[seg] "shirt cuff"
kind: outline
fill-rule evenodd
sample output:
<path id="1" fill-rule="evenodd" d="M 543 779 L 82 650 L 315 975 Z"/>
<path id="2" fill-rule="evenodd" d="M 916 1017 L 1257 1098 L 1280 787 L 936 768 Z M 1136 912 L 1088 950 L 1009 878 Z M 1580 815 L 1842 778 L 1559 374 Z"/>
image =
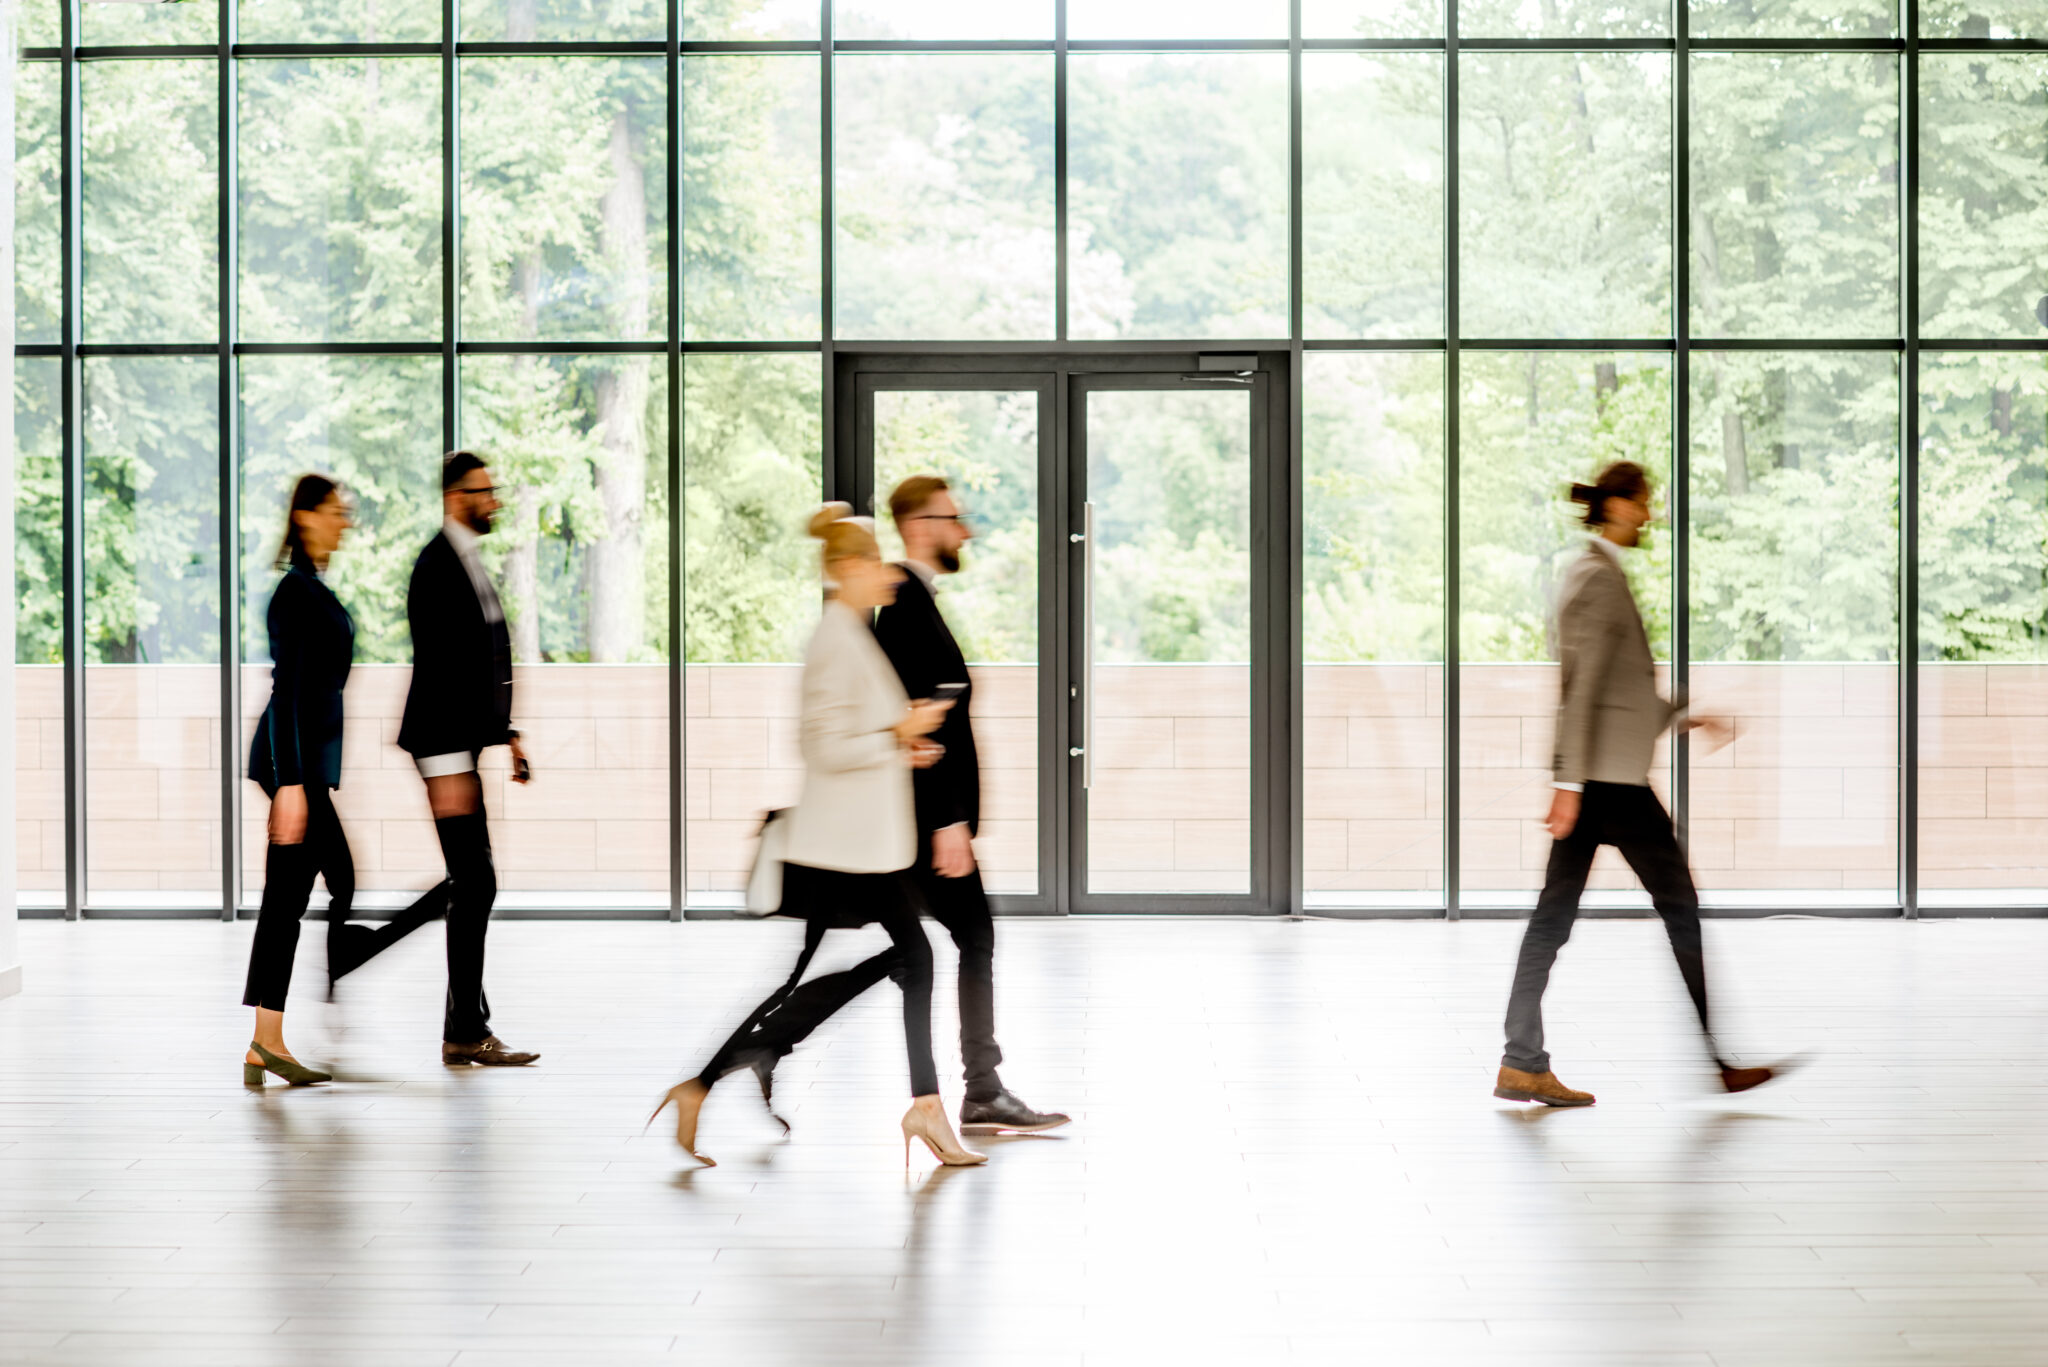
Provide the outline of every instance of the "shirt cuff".
<path id="1" fill-rule="evenodd" d="M 1584 787 L 1583 783 L 1563 782 L 1553 782 L 1552 786 L 1554 790 L 1578 793 L 1583 793 Z"/>
<path id="2" fill-rule="evenodd" d="M 417 757 L 416 764 L 418 771 L 423 779 L 473 772 L 476 768 L 476 757 L 472 752 L 462 751 L 437 755 Z"/>

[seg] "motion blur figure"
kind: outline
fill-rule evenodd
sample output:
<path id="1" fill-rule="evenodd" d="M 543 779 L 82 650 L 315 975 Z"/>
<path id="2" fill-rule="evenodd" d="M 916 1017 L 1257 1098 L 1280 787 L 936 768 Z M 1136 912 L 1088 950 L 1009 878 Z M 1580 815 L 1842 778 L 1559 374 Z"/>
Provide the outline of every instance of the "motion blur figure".
<path id="1" fill-rule="evenodd" d="M 909 869 L 918 850 L 911 766 L 936 759 L 937 746 L 923 740 L 940 726 L 951 704 L 909 699 L 869 625 L 874 610 L 894 600 L 904 571 L 883 562 L 871 527 L 844 503 L 832 503 L 811 517 L 809 533 L 823 543 L 822 572 L 832 591 L 804 656 L 800 733 L 805 782 L 798 805 L 781 819 L 790 823 L 782 868 L 782 913 L 806 920 L 805 942 L 792 975 L 742 1022 L 695 1076 L 668 1090 L 654 1114 L 675 1105 L 678 1144 L 708 1167 L 714 1161 L 697 1150 L 696 1133 L 702 1104 L 720 1078 L 743 1068 L 757 1072 L 765 1098 L 775 1061 L 778 1020 L 827 930 L 880 923 L 890 936 L 901 990 L 912 1103 L 901 1122 L 907 1164 L 910 1142 L 920 1139 L 943 1164 L 962 1167 L 987 1161 L 959 1144 L 941 1106 L 931 1039 L 932 958 Z"/>
<path id="2" fill-rule="evenodd" d="M 329 1081 L 331 1074 L 299 1064 L 283 1040 L 283 1021 L 299 933 L 316 875 L 324 878 L 329 894 L 329 948 L 351 912 L 355 880 L 352 855 L 331 796 L 340 785 L 344 718 L 343 691 L 353 665 L 354 630 L 351 617 L 323 579 L 327 566 L 353 522 L 340 485 L 322 474 L 305 474 L 294 487 L 276 565 L 282 572 L 266 611 L 272 667 L 272 692 L 252 742 L 247 774 L 269 797 L 264 889 L 251 951 L 244 1002 L 256 1009 L 255 1032 L 244 1062 L 244 1083 L 261 1087 L 268 1071 L 297 1086 Z"/>
<path id="3" fill-rule="evenodd" d="M 1542 999 L 1553 962 L 1571 932 L 1595 854 L 1601 844 L 1615 845 L 1651 895 L 1726 1091 L 1741 1092 L 1771 1080 L 1774 1069 L 1733 1067 L 1717 1052 L 1711 1032 L 1697 894 L 1669 816 L 1648 784 L 1657 739 L 1671 726 L 1704 729 L 1719 745 L 1728 737 L 1724 723 L 1685 719 L 1684 710 L 1657 694 L 1649 640 L 1620 559 L 1624 549 L 1635 547 L 1652 515 L 1648 474 L 1634 462 L 1613 462 L 1592 485 L 1573 485 L 1572 500 L 1585 505 L 1585 523 L 1595 535 L 1564 576 L 1556 608 L 1561 694 L 1556 716 L 1552 800 L 1546 826 L 1553 839 L 1544 887 L 1522 940 L 1506 1021 L 1507 1043 L 1494 1094 L 1500 1098 L 1559 1106 L 1590 1105 L 1595 1096 L 1568 1088 L 1554 1075 L 1544 1041 Z"/>
<path id="4" fill-rule="evenodd" d="M 903 580 L 875 617 L 875 634 L 908 695 L 923 698 L 948 685 L 965 686 L 931 737 L 935 756 L 915 771 L 913 784 L 919 845 L 911 874 L 926 910 L 950 932 L 959 950 L 958 994 L 965 1095 L 959 1116 L 962 1130 L 1040 1132 L 1069 1123 L 1067 1114 L 1037 1112 L 1004 1087 L 996 1070 L 1003 1057 L 995 1038 L 993 969 L 994 923 L 972 845 L 981 812 L 980 772 L 970 710 L 972 687 L 964 657 L 937 604 L 939 577 L 959 573 L 973 532 L 945 479 L 919 474 L 902 481 L 890 495 L 890 513 L 904 544 Z M 801 984 L 765 1026 L 757 1043 L 782 1057 L 849 1001 L 900 969 L 900 956 L 892 947 L 850 969 Z"/>
<path id="5" fill-rule="evenodd" d="M 473 452 L 455 451 L 443 458 L 443 528 L 418 555 L 408 586 L 406 609 L 415 658 L 397 744 L 412 755 L 423 780 L 446 864 L 448 878 L 382 931 L 354 962 L 374 954 L 445 908 L 448 987 L 444 1014 L 442 1062 L 449 1065 L 519 1066 L 535 1062 L 540 1055 L 512 1050 L 491 1032 L 483 983 L 486 939 L 497 883 L 477 763 L 486 748 L 509 745 L 515 783 L 529 783 L 531 775 L 512 717 L 513 686 L 510 638 L 501 604 L 480 558 L 479 539 L 490 532 L 500 504 L 485 461 Z"/>

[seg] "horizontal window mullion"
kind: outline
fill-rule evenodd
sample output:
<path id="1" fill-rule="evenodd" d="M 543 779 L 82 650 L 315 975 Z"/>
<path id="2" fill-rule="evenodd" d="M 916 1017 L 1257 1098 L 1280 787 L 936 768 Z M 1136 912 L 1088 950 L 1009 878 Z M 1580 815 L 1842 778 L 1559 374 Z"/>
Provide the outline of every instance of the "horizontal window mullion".
<path id="1" fill-rule="evenodd" d="M 1447 46 L 1446 40 L 1440 37 L 1432 38 L 1420 37 L 1392 39 L 1304 39 L 1302 45 L 1305 51 L 1369 52 L 1384 51 L 1443 51 Z"/>
<path id="2" fill-rule="evenodd" d="M 1130 39 L 1084 40 L 1068 40 L 1066 46 L 1069 53 L 1109 53 L 1154 54 L 1217 52 L 1287 52 L 1290 48 L 1289 40 L 1284 39 L 1192 39 L 1147 41 Z M 1049 51 L 1052 45 L 1049 41 L 1045 46 Z"/>
<path id="3" fill-rule="evenodd" d="M 669 349 L 667 341 L 483 341 L 461 340 L 456 345 L 457 354 L 490 355 L 557 355 L 636 354 L 665 355 Z"/>
<path id="4" fill-rule="evenodd" d="M 218 59 L 220 51 L 218 44 L 177 44 L 173 45 L 104 45 L 82 46 L 75 49 L 75 56 L 81 61 L 149 59 L 153 60 L 196 59 Z"/>
<path id="5" fill-rule="evenodd" d="M 1884 351 L 1898 352 L 1904 350 L 1904 341 L 1898 338 L 1774 339 L 1731 338 L 1722 339 L 1693 337 L 1687 344 L 1693 352 L 1708 351 L 1732 352 L 1737 351 L 1775 352 Z"/>
<path id="6" fill-rule="evenodd" d="M 438 43 L 392 43 L 346 42 L 342 43 L 269 43 L 237 44 L 230 50 L 236 58 L 273 59 L 280 58 L 367 57 L 439 57 L 443 47 Z"/>
<path id="7" fill-rule="evenodd" d="M 665 39 L 630 41 L 595 41 L 552 43 L 532 42 L 457 42 L 456 49 L 457 58 L 493 56 L 511 57 L 614 56 L 665 56 L 671 51 Z M 433 45 L 432 51 L 439 53 L 439 45 Z"/>
<path id="8" fill-rule="evenodd" d="M 1916 344 L 1922 354 L 1938 351 L 1983 352 L 2048 352 L 2048 338 L 2038 339 L 1935 339 L 1923 338 Z"/>
<path id="9" fill-rule="evenodd" d="M 216 357 L 220 349 L 217 342 L 201 343 L 81 343 L 76 350 L 80 358 L 106 357 L 193 356 Z"/>
<path id="10" fill-rule="evenodd" d="M 779 353 L 816 353 L 822 351 L 824 345 L 818 341 L 709 341 L 702 340 L 679 343 L 682 354 L 756 354 Z"/>
<path id="11" fill-rule="evenodd" d="M 1460 351 L 1540 352 L 1625 351 L 1674 351 L 1676 343 L 1673 338 L 1592 338 L 1490 339 L 1461 337 L 1459 344 Z"/>
<path id="12" fill-rule="evenodd" d="M 441 342 L 330 342 L 284 343 L 244 342 L 234 344 L 234 353 L 239 356 L 398 355 L 440 355 L 443 349 Z"/>
<path id="13" fill-rule="evenodd" d="M 835 40 L 833 45 L 835 53 L 859 54 L 864 53 L 1003 53 L 1054 52 L 1056 44 L 1052 38 L 1023 40 L 936 40 L 924 41 L 889 39 L 859 40 Z M 1070 50 L 1079 45 L 1069 43 Z"/>
<path id="14" fill-rule="evenodd" d="M 1416 352 L 1441 351 L 1448 347 L 1444 338 L 1410 339 L 1304 339 L 1303 346 L 1306 351 L 1342 351 Z"/>
<path id="15" fill-rule="evenodd" d="M 817 55 L 822 45 L 817 40 L 799 41 L 760 41 L 723 40 L 719 41 L 683 41 L 678 45 L 683 56 L 697 55 L 802 54 Z"/>

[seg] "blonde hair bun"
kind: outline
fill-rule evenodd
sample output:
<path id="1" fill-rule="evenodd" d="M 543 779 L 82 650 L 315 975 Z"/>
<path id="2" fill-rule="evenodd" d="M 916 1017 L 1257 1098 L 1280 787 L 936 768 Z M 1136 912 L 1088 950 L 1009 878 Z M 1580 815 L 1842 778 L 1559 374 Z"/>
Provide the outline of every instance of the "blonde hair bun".
<path id="1" fill-rule="evenodd" d="M 850 504 L 842 501 L 825 503 L 809 520 L 807 530 L 810 537 L 818 539 L 829 539 L 830 530 L 834 524 L 851 517 L 854 510 Z"/>

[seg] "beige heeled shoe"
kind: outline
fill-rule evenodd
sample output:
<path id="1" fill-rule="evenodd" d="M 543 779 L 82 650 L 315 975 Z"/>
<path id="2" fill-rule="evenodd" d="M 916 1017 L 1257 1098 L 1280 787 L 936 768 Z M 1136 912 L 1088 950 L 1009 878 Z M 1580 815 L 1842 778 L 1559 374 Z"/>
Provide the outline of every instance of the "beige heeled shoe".
<path id="1" fill-rule="evenodd" d="M 914 1106 L 902 1117 L 901 1126 L 905 1142 L 905 1167 L 909 1167 L 910 1145 L 913 1139 L 921 1140 L 939 1162 L 946 1166 L 973 1166 L 988 1162 L 986 1154 L 965 1149 L 958 1141 L 942 1113 L 934 1118 Z"/>
<path id="2" fill-rule="evenodd" d="M 648 1119 L 648 1126 L 671 1102 L 677 1107 L 676 1136 L 677 1144 L 706 1167 L 717 1166 L 715 1160 L 696 1149 L 696 1133 L 700 1111 L 710 1089 L 699 1079 L 692 1078 L 669 1089 Z"/>

